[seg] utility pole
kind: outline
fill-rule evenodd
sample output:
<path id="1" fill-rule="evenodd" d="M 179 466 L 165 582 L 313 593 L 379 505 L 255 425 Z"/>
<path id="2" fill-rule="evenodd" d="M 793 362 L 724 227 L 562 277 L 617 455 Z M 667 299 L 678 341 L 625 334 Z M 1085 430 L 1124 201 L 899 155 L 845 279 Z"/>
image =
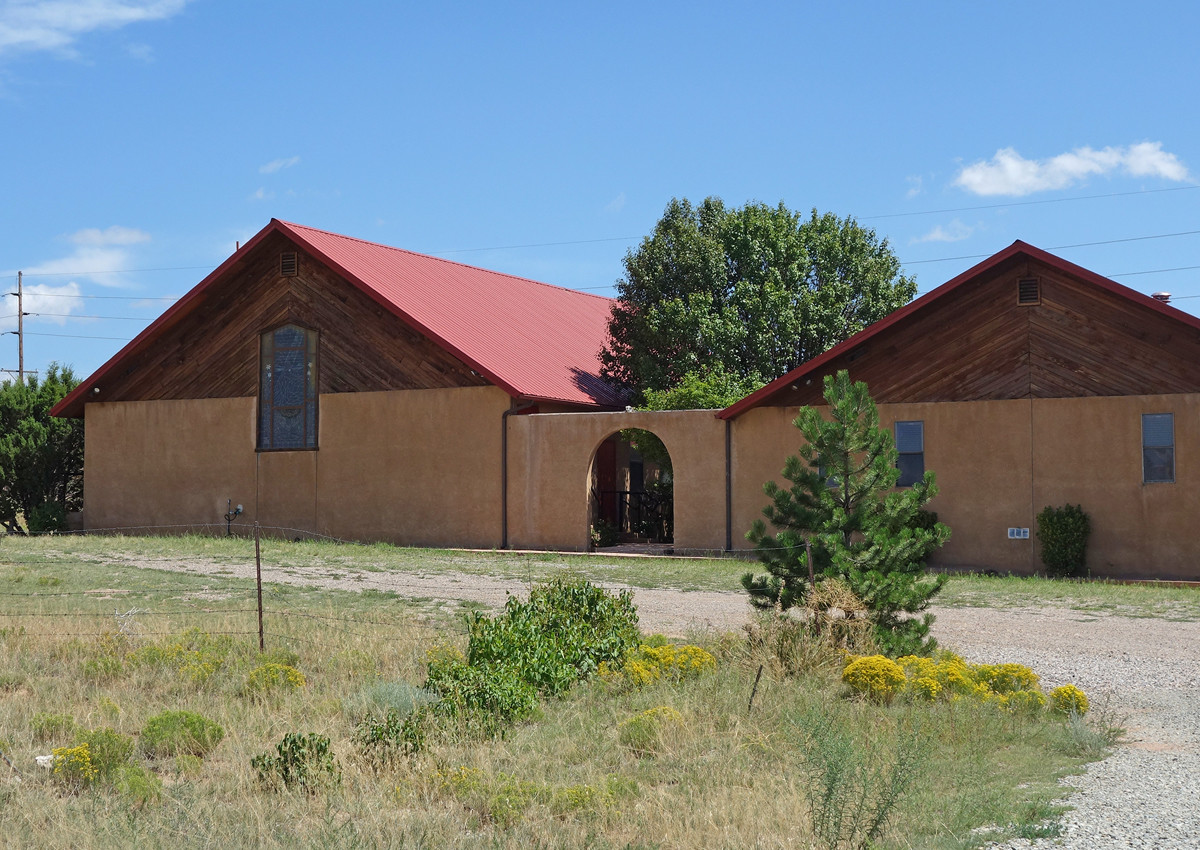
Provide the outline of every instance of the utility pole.
<path id="1" fill-rule="evenodd" d="M 17 277 L 18 321 L 18 383 L 23 386 L 24 380 L 23 333 L 23 320 L 24 316 L 23 305 L 23 294 L 22 273 L 19 269 Z"/>
<path id="2" fill-rule="evenodd" d="M 18 337 L 18 362 L 17 379 L 19 384 L 24 385 L 24 367 L 23 344 L 23 319 L 26 314 L 23 308 L 23 271 L 17 271 L 17 291 L 6 294 L 17 296 L 17 307 L 18 329 L 14 332 L 10 331 L 5 333 L 15 333 Z"/>

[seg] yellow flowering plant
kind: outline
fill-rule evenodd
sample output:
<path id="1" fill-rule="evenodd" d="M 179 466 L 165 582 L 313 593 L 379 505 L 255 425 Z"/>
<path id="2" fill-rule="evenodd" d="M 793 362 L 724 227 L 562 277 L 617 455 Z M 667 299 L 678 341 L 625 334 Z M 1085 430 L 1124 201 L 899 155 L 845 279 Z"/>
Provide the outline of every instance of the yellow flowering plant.
<path id="1" fill-rule="evenodd" d="M 1084 692 L 1073 684 L 1066 684 L 1052 690 L 1050 696 L 1052 706 L 1055 711 L 1064 714 L 1074 714 L 1081 715 L 1086 714 L 1089 708 L 1089 701 Z"/>
<path id="2" fill-rule="evenodd" d="M 906 679 L 903 667 L 882 655 L 851 657 L 843 671 L 842 680 L 857 692 L 863 694 L 872 701 L 887 704 L 903 689 Z"/>

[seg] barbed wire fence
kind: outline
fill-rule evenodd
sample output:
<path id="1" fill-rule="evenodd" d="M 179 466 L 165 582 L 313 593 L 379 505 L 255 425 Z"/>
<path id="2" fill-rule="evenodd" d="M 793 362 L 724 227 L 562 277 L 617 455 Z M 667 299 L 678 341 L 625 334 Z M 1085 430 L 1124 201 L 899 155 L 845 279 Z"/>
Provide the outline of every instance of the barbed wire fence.
<path id="1" fill-rule="evenodd" d="M 209 635 L 246 639 L 264 653 L 269 643 L 294 642 L 316 646 L 332 646 L 336 637 L 388 642 L 402 639 L 387 634 L 412 622 L 411 611 L 392 619 L 381 609 L 369 617 L 299 608 L 275 588 L 281 585 L 355 591 L 370 590 L 427 599 L 428 588 L 417 580 L 406 581 L 402 571 L 377 579 L 344 563 L 348 559 L 311 556 L 298 568 L 284 542 L 315 540 L 366 548 L 370 546 L 298 528 L 240 524 L 230 536 L 240 540 L 253 539 L 253 554 L 207 551 L 202 547 L 167 555 L 125 550 L 123 536 L 176 538 L 189 534 L 204 534 L 216 540 L 226 537 L 226 523 L 190 523 L 186 524 L 126 526 L 28 537 L 101 537 L 113 540 L 111 551 L 62 553 L 63 564 L 76 559 L 98 565 L 164 569 L 204 578 L 203 587 L 173 595 L 161 585 L 113 587 L 99 580 L 89 589 L 56 590 L 62 580 L 42 570 L 36 588 L 17 589 L 34 567 L 55 567 L 55 556 L 18 557 L 5 551 L 5 536 L 0 536 L 0 567 L 12 568 L 0 588 L 0 638 L 16 634 L 29 638 L 101 638 L 115 636 L 152 639 L 178 637 L 188 630 L 179 623 L 210 623 L 202 630 Z M 159 599 L 165 592 L 173 599 L 167 606 Z M 244 578 L 249 571 L 254 585 L 247 589 Z M 273 558 L 264 559 L 264 548 L 274 549 Z M 119 604 L 101 611 L 97 602 Z M 246 627 L 216 626 L 241 621 Z"/>
<path id="2" fill-rule="evenodd" d="M 462 596 L 432 594 L 428 576 L 418 564 L 391 569 L 374 565 L 369 551 L 376 544 L 347 539 L 303 528 L 228 521 L 118 526 L 26 535 L 23 539 L 84 537 L 112 541 L 112 545 L 61 554 L 65 562 L 76 559 L 101 565 L 162 569 L 205 578 L 204 590 L 184 594 L 164 606 L 161 585 L 153 592 L 138 586 L 58 591 L 53 580 L 43 574 L 36 589 L 18 589 L 21 569 L 54 564 L 38 555 L 19 561 L 7 556 L 5 540 L 20 541 L 20 536 L 0 535 L 0 565 L 17 569 L 0 583 L 0 638 L 20 627 L 27 637 L 100 638 L 116 634 L 131 638 L 162 639 L 180 636 L 188 629 L 180 624 L 207 623 L 206 634 L 247 640 L 263 652 L 280 642 L 329 647 L 341 639 L 390 642 L 389 633 L 406 626 L 405 617 L 389 618 L 385 608 L 370 608 L 370 615 L 323 612 L 292 603 L 279 585 L 351 591 L 371 591 L 416 600 L 464 601 Z M 593 555 L 603 560 L 621 552 L 542 552 L 502 550 L 458 550 L 395 546 L 399 552 L 425 553 L 451 562 L 474 555 L 527 556 L 520 580 L 527 592 L 542 574 L 535 574 L 535 561 L 559 556 L 567 569 L 582 567 L 577 559 Z M 144 541 L 194 536 L 214 542 L 231 538 L 254 546 L 237 552 L 200 543 L 168 554 Z M 328 550 L 303 552 L 289 545 L 308 541 L 359 550 L 342 556 Z M 688 549 L 689 557 L 729 558 L 727 551 Z M 516 579 L 519 569 L 504 568 L 488 578 Z M 223 574 L 231 574 L 237 581 L 221 582 Z M 116 603 L 103 611 L 95 603 Z M 411 609 L 406 609 L 407 621 L 411 625 Z"/>

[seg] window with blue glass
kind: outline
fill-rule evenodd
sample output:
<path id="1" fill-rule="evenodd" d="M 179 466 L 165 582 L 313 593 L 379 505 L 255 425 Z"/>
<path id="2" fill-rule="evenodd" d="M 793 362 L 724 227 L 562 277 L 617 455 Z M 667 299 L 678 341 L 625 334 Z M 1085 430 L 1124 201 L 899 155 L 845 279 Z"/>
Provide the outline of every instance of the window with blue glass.
<path id="1" fill-rule="evenodd" d="M 895 426 L 895 443 L 898 454 L 897 466 L 901 472 L 896 486 L 910 487 L 922 480 L 925 472 L 923 432 L 923 421 L 896 421 Z"/>
<path id="2" fill-rule="evenodd" d="M 317 448 L 318 393 L 317 388 L 317 332 L 294 325 L 286 325 L 260 335 L 260 367 L 258 445 L 259 450 L 304 450 Z"/>

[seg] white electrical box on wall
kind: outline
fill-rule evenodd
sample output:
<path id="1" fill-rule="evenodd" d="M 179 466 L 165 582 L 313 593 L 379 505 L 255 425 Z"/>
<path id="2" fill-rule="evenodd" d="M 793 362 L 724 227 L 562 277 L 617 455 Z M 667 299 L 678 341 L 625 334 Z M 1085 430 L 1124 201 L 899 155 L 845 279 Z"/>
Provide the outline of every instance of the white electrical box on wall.
<path id="1" fill-rule="evenodd" d="M 1022 528 L 1010 527 L 1008 530 L 1008 539 L 1029 539 L 1030 535 L 1030 529 L 1026 527 Z"/>

